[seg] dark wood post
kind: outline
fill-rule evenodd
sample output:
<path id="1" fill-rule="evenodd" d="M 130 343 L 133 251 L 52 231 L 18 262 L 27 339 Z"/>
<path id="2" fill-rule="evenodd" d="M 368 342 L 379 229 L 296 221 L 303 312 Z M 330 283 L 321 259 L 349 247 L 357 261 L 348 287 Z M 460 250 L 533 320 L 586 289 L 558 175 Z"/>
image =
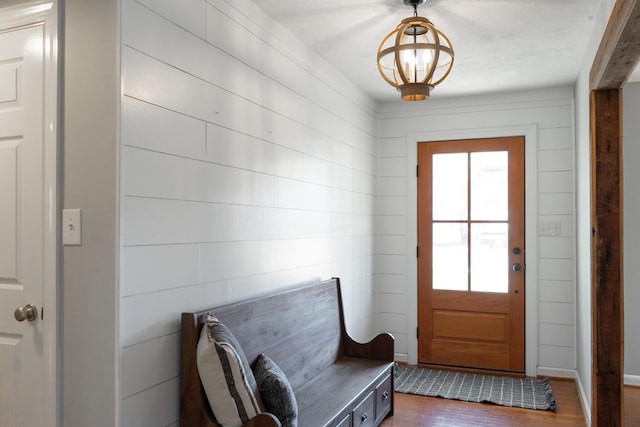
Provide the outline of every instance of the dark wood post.
<path id="1" fill-rule="evenodd" d="M 592 251 L 592 328 L 593 334 L 592 427 L 622 427 L 624 417 L 623 404 L 624 330 L 623 301 L 623 256 L 622 163 L 622 150 L 621 89 L 607 89 L 591 91 L 591 155 Z"/>

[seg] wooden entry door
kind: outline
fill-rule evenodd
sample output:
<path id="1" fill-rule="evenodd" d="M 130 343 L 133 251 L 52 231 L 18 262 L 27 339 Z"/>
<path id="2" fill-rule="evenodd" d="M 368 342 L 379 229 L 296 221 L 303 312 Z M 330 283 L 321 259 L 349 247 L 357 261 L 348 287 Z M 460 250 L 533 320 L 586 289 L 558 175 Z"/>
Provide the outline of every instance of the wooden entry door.
<path id="1" fill-rule="evenodd" d="M 418 282 L 418 360 L 423 363 L 517 372 L 524 372 L 525 315 L 524 154 L 524 137 L 503 138 L 419 143 L 418 149 Z"/>

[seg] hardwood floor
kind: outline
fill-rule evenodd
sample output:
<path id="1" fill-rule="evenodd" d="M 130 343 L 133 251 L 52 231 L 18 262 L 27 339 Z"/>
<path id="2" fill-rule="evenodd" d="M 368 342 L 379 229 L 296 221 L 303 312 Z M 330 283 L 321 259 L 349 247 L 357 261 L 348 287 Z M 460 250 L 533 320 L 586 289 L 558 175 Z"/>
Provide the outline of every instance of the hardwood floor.
<path id="1" fill-rule="evenodd" d="M 415 427 L 419 426 L 440 427 L 536 427 L 552 425 L 563 426 L 587 426 L 581 407 L 575 383 L 573 381 L 552 379 L 552 386 L 557 402 L 557 412 L 510 408 L 489 404 L 481 404 L 406 394 L 396 393 L 394 416 L 384 421 L 380 427 Z M 625 416 L 626 426 L 640 426 L 640 388 L 625 387 Z"/>

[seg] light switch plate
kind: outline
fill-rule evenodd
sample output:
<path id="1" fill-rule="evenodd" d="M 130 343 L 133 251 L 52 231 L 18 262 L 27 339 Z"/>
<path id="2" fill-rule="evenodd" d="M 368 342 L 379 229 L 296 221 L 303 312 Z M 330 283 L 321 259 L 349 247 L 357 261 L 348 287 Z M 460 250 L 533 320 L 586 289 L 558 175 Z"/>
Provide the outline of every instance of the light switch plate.
<path id="1" fill-rule="evenodd" d="M 82 228 L 81 215 L 81 209 L 63 209 L 62 228 L 63 245 L 82 245 L 81 232 Z"/>

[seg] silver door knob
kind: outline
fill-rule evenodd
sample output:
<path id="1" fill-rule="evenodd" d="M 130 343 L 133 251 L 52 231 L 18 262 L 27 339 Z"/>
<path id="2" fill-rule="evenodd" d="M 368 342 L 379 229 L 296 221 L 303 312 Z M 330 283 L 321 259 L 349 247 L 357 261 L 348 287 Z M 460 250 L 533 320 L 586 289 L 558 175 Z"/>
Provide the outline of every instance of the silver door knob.
<path id="1" fill-rule="evenodd" d="M 15 310 L 14 315 L 16 320 L 21 322 L 25 320 L 32 321 L 36 319 L 38 315 L 38 311 L 36 305 L 28 304 L 23 307 L 19 307 Z"/>
<path id="2" fill-rule="evenodd" d="M 522 267 L 521 264 L 517 263 L 515 263 L 512 265 L 512 269 L 515 271 L 520 271 Z"/>

